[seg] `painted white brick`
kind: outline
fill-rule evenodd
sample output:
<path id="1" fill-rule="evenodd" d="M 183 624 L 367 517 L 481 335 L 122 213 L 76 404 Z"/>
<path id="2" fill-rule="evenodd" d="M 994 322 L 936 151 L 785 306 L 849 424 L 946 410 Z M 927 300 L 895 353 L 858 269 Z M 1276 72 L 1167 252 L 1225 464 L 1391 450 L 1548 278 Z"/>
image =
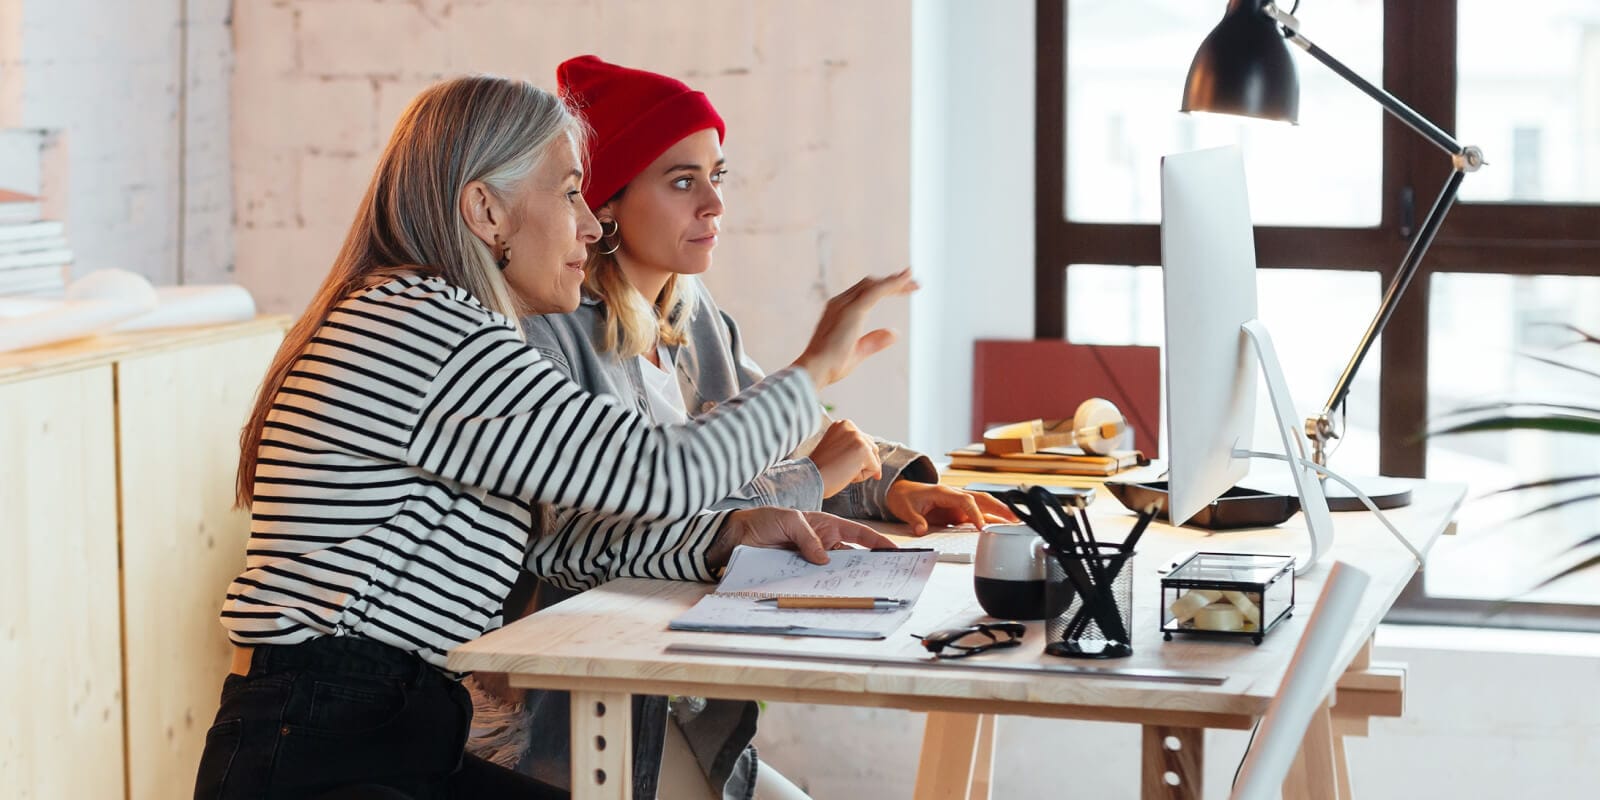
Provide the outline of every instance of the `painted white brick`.
<path id="1" fill-rule="evenodd" d="M 448 62 L 448 42 L 443 18 L 416 4 L 372 2 L 368 0 L 340 0 L 327 2 L 302 3 L 299 8 L 299 42 L 302 70 L 311 74 L 331 76 L 397 76 L 433 73 L 445 68 Z"/>
<path id="2" fill-rule="evenodd" d="M 595 4 L 588 2 L 541 3 L 541 13 L 530 13 L 518 4 L 502 0 L 474 5 L 459 5 L 453 8 L 447 20 L 448 65 L 441 65 L 441 71 L 489 73 L 522 78 L 548 89 L 555 88 L 555 67 L 563 60 L 605 40 L 594 13 Z"/>
<path id="3" fill-rule="evenodd" d="M 357 155 L 304 153 L 299 160 L 299 219 L 301 225 L 310 228 L 347 226 L 351 221 L 359 203 L 367 188 L 378 158 L 377 150 Z"/>
<path id="4" fill-rule="evenodd" d="M 376 95 L 372 80 L 364 78 L 304 78 L 291 80 L 280 78 L 246 78 L 242 75 L 235 81 L 234 122 L 235 164 L 253 157 L 256 152 L 286 149 L 305 149 L 326 152 L 359 153 L 379 145 L 374 118 Z"/>
<path id="5" fill-rule="evenodd" d="M 374 126 L 377 141 L 376 148 L 381 149 L 391 135 L 400 116 L 415 96 L 428 86 L 445 76 L 442 72 L 437 76 L 409 79 L 385 79 L 376 81 L 376 92 L 377 96 Z"/>
<path id="6" fill-rule="evenodd" d="M 251 158 L 237 160 L 233 173 L 233 192 L 237 227 L 245 229 L 290 227 L 296 225 L 298 219 L 299 177 L 298 160 L 302 154 L 292 150 L 263 151 Z"/>
<path id="7" fill-rule="evenodd" d="M 241 229 L 235 230 L 236 256 L 234 279 L 251 290 L 259 309 L 279 311 L 297 311 L 303 308 L 327 274 L 347 231 L 347 224 L 299 228 Z"/>
<path id="8" fill-rule="evenodd" d="M 282 77 L 297 71 L 299 46 L 297 31 L 299 11 L 296 6 L 282 0 L 238 0 L 233 7 L 233 49 L 240 69 L 265 77 Z"/>
<path id="9" fill-rule="evenodd" d="M 192 0 L 176 4 L 121 3 L 97 0 L 5 0 L 0 13 L 0 125 L 59 131 L 55 146 L 46 150 L 46 168 L 41 180 L 47 214 L 64 219 L 77 260 L 74 273 L 112 266 L 133 269 L 162 284 L 179 278 L 181 261 L 198 260 L 204 273 L 217 273 L 231 261 L 231 192 L 229 188 L 228 73 L 231 63 L 230 0 Z M 177 241 L 180 226 L 185 230 L 185 243 Z"/>

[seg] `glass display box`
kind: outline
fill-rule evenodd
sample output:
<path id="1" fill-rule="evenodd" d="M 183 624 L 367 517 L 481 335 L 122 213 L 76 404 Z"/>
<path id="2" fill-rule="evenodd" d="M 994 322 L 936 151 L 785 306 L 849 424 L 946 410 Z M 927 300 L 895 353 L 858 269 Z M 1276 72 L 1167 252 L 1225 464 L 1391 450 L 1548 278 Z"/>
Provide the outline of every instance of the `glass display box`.
<path id="1" fill-rule="evenodd" d="M 1259 645 L 1266 634 L 1293 613 L 1295 599 L 1294 560 L 1291 556 L 1242 553 L 1196 552 L 1180 563 L 1161 579 L 1161 628 L 1165 641 L 1171 641 L 1174 633 L 1247 638 Z"/>

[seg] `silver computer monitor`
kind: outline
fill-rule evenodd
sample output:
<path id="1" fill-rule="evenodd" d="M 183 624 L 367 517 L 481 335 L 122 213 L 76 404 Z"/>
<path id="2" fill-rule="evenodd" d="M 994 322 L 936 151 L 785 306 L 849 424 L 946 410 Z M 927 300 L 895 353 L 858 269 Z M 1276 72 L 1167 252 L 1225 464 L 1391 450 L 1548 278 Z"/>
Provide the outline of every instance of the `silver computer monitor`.
<path id="1" fill-rule="evenodd" d="M 1161 235 L 1165 306 L 1165 359 L 1169 516 L 1174 524 L 1184 523 L 1241 480 L 1249 470 L 1249 459 L 1235 454 L 1252 448 L 1256 387 L 1256 361 L 1241 327 L 1257 316 L 1256 262 L 1241 154 L 1237 147 L 1224 147 L 1166 156 L 1162 160 L 1162 214 Z"/>
<path id="2" fill-rule="evenodd" d="M 1238 147 L 1231 146 L 1166 156 L 1162 161 L 1162 214 L 1161 233 L 1165 310 L 1164 370 L 1167 426 L 1164 452 L 1168 465 L 1168 516 L 1175 525 L 1185 522 L 1244 478 L 1249 470 L 1256 407 L 1257 365 L 1261 368 L 1311 539 L 1311 557 L 1298 559 L 1297 572 L 1310 568 L 1331 541 L 1331 521 L 1321 487 L 1306 464 L 1303 443 L 1294 425 L 1297 416 L 1269 337 L 1257 317 L 1256 263 L 1242 158 Z"/>

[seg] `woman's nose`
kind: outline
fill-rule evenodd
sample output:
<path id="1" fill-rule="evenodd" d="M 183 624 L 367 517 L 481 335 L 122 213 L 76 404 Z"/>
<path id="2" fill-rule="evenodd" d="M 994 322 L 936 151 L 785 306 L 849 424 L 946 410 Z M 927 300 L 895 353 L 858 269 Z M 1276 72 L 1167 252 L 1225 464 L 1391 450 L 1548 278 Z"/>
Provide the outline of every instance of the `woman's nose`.
<path id="1" fill-rule="evenodd" d="M 701 216 L 718 217 L 723 216 L 724 210 L 724 204 L 720 187 L 711 186 L 707 189 L 708 195 L 703 201 L 701 211 Z"/>
<path id="2" fill-rule="evenodd" d="M 597 242 L 601 237 L 602 229 L 600 224 L 595 216 L 585 203 L 579 203 L 581 209 L 578 220 L 578 238 L 586 244 Z"/>

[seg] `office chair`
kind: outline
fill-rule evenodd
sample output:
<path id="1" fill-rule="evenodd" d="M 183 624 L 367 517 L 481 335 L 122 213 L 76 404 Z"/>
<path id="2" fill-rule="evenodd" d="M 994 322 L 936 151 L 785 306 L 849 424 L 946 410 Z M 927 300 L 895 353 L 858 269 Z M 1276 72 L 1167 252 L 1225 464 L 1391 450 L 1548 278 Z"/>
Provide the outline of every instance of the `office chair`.
<path id="1" fill-rule="evenodd" d="M 1233 800 L 1277 800 L 1312 718 L 1337 681 L 1334 665 L 1342 641 L 1370 579 L 1366 573 L 1341 562 L 1333 562 L 1324 588 L 1311 613 L 1304 632 L 1277 693 L 1263 716 L 1230 795 Z"/>

